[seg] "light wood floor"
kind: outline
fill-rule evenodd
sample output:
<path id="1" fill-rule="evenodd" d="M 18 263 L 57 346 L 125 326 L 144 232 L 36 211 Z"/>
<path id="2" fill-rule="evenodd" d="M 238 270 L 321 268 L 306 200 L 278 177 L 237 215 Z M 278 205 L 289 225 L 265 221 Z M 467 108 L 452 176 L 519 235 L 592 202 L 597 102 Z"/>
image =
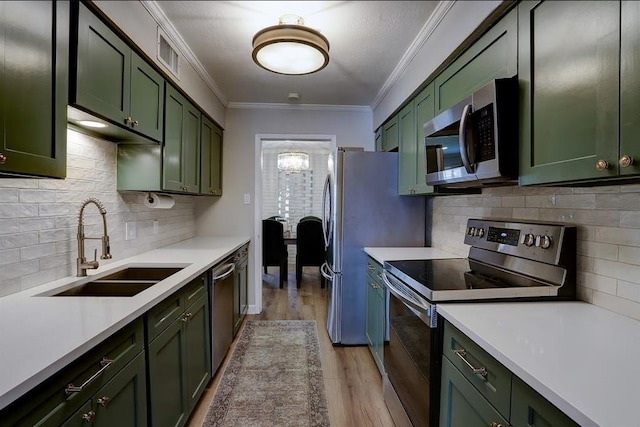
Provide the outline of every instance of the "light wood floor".
<path id="1" fill-rule="evenodd" d="M 289 265 L 289 281 L 282 290 L 278 285 L 278 270 L 275 266 L 268 269 L 269 274 L 263 275 L 263 312 L 258 315 L 248 315 L 245 320 L 316 320 L 318 332 L 323 372 L 330 419 L 332 427 L 390 427 L 394 425 L 383 400 L 381 377 L 367 346 L 333 347 L 326 331 L 326 307 L 327 301 L 326 288 L 321 290 L 319 269 L 305 266 L 300 290 L 295 287 L 295 266 Z M 201 426 L 220 379 L 235 345 L 235 340 L 221 368 L 212 380 L 188 423 L 189 427 Z"/>

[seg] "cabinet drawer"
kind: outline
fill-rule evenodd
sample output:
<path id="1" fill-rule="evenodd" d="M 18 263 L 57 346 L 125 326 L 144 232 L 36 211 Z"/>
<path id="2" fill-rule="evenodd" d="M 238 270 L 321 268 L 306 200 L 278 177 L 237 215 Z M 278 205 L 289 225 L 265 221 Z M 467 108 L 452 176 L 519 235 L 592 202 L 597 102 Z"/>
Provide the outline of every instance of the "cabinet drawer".
<path id="1" fill-rule="evenodd" d="M 181 292 L 176 292 L 157 305 L 147 312 L 146 316 L 147 332 L 147 342 L 150 342 L 154 339 L 172 323 L 176 319 L 181 315 L 184 309 L 181 298 L 182 294 Z"/>
<path id="2" fill-rule="evenodd" d="M 124 328 L 62 370 L 55 374 L 48 380 L 21 398 L 0 414 L 2 425 L 17 426 L 31 426 L 35 425 L 50 426 L 58 426 L 78 411 L 81 406 L 90 400 L 91 396 L 118 374 L 133 359 L 142 352 L 144 345 L 143 322 L 140 318 Z M 70 385 L 80 388 L 79 391 L 71 391 Z M 111 361 L 102 363 L 104 359 Z"/>
<path id="3" fill-rule="evenodd" d="M 505 418 L 509 419 L 510 411 L 511 381 L 512 377 L 511 372 L 470 339 L 446 321 L 444 335 L 443 354 L 467 379 Z M 473 368 L 477 370 L 483 369 L 482 373 L 474 373 Z"/>
<path id="4" fill-rule="evenodd" d="M 185 309 L 191 305 L 207 292 L 207 275 L 203 273 L 199 278 L 195 279 L 186 286 L 184 290 L 181 294 L 183 300 L 182 304 Z"/>
<path id="5" fill-rule="evenodd" d="M 578 425 L 566 415 L 520 379 L 514 375 L 513 380 L 513 388 L 511 408 L 511 425 L 514 427 L 541 427 L 545 426 L 562 427 L 577 427 Z"/>

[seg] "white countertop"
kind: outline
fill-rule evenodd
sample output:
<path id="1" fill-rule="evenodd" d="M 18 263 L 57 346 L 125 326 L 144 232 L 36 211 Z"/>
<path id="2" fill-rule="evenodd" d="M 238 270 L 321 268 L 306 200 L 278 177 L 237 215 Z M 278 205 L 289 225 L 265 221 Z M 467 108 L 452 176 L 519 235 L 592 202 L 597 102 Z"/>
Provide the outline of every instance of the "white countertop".
<path id="1" fill-rule="evenodd" d="M 383 265 L 385 261 L 402 260 L 429 259 L 463 258 L 463 257 L 437 249 L 426 247 L 365 247 L 364 251 L 378 262 Z"/>
<path id="2" fill-rule="evenodd" d="M 531 302 L 439 304 L 436 311 L 440 314 L 548 400 L 582 426 L 625 427 L 640 427 L 638 408 L 640 404 L 640 322 L 590 304 L 577 302 Z"/>
<path id="3" fill-rule="evenodd" d="M 0 298 L 0 410 L 99 343 L 135 319 L 249 241 L 249 237 L 197 237 L 119 261 L 112 262 L 96 270 L 90 270 L 87 278 L 69 277 L 21 292 Z M 86 282 L 97 276 L 103 276 L 115 270 L 119 270 L 124 266 L 165 266 L 186 267 L 177 273 L 132 297 L 51 297 L 38 295 L 63 287 L 70 287 L 78 283 Z"/>

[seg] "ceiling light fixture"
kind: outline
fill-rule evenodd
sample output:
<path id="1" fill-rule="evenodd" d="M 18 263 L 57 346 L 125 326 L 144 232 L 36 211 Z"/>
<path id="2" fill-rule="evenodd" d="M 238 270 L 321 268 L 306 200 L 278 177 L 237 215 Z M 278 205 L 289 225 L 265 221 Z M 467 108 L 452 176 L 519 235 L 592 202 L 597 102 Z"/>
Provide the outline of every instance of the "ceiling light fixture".
<path id="1" fill-rule="evenodd" d="M 277 168 L 287 173 L 297 173 L 303 170 L 309 169 L 309 154 L 302 152 L 286 152 L 278 154 L 277 159 Z"/>
<path id="2" fill-rule="evenodd" d="M 304 25 L 304 21 L 301 17 L 294 15 L 285 15 L 279 18 L 279 25 L 268 27 L 256 33 L 253 39 L 253 49 L 252 56 L 257 65 L 265 69 L 276 73 L 288 75 L 302 75 L 316 72 L 326 67 L 329 61 L 329 42 L 321 33 Z"/>

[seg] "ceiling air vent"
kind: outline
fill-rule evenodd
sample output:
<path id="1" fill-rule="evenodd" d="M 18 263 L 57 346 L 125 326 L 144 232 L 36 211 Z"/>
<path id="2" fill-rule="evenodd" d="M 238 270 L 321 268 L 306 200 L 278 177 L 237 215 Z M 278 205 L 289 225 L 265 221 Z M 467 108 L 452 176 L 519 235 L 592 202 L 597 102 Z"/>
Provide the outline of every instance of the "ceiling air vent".
<path id="1" fill-rule="evenodd" d="M 180 57 L 176 49 L 164 32 L 158 26 L 158 43 L 157 58 L 175 77 L 179 79 L 179 63 Z"/>

